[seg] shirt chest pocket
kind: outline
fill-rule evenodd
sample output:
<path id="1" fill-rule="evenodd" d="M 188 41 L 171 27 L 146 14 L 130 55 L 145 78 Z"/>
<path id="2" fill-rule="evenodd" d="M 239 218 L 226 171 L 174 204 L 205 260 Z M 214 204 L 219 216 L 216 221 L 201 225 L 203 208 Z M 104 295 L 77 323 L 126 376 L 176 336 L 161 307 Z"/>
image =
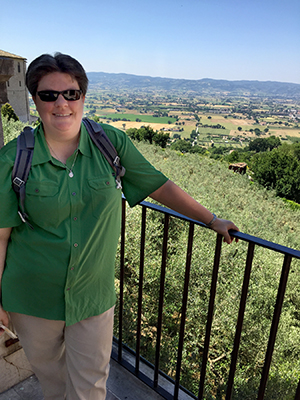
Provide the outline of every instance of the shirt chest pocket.
<path id="1" fill-rule="evenodd" d="M 43 182 L 29 180 L 26 185 L 26 191 L 25 208 L 31 220 L 38 225 L 46 227 L 49 226 L 58 226 L 60 222 L 60 213 L 59 188 L 58 184 L 52 181 L 41 181 Z"/>
<path id="2" fill-rule="evenodd" d="M 92 178 L 88 180 L 88 186 L 92 201 L 93 215 L 98 219 L 103 212 L 108 213 L 114 212 L 118 208 L 122 193 L 121 190 L 117 189 L 115 179 L 112 175 L 108 175 L 104 177 Z"/>

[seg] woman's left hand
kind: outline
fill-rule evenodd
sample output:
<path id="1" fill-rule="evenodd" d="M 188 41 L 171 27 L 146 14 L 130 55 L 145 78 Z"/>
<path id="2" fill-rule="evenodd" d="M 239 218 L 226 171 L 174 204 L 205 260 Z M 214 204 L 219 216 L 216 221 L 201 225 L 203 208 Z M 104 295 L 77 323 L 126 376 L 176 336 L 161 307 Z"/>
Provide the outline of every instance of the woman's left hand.
<path id="1" fill-rule="evenodd" d="M 228 243 L 229 244 L 233 241 L 234 237 L 230 236 L 228 231 L 231 230 L 239 231 L 239 228 L 232 222 L 228 220 L 217 218 L 213 223 L 211 226 L 211 230 L 212 229 L 223 236 L 224 238 L 224 242 Z M 235 241 L 238 242 L 238 238 L 235 238 Z"/>

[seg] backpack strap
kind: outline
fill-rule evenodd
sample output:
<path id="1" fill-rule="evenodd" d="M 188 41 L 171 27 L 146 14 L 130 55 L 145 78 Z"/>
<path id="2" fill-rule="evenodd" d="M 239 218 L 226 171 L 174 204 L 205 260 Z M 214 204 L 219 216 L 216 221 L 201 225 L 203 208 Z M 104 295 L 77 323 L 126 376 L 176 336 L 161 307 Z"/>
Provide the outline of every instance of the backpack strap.
<path id="1" fill-rule="evenodd" d="M 126 170 L 121 164 L 120 159 L 115 148 L 107 136 L 101 125 L 92 120 L 87 118 L 83 118 L 83 122 L 92 140 L 102 153 L 111 166 L 115 172 L 115 176 L 117 187 L 117 189 L 122 188 L 121 177 L 124 176 Z"/>
<path id="2" fill-rule="evenodd" d="M 12 187 L 16 194 L 19 200 L 19 209 L 18 213 L 22 221 L 26 223 L 32 230 L 33 228 L 28 221 L 28 217 L 25 211 L 25 185 L 30 171 L 33 154 L 34 146 L 34 129 L 28 126 L 24 128 L 24 129 L 18 137 L 17 140 L 17 148 L 16 157 L 12 173 Z"/>

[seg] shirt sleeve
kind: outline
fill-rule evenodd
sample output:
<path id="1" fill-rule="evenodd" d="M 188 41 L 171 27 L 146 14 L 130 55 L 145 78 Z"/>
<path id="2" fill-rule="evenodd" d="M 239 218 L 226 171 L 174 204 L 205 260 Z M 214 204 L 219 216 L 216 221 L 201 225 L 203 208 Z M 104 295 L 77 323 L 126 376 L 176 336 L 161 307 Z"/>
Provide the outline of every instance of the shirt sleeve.
<path id="1" fill-rule="evenodd" d="M 125 167 L 126 171 L 122 181 L 123 192 L 129 205 L 132 207 L 139 203 L 169 180 L 163 173 L 159 171 L 151 164 L 147 161 L 143 155 L 139 152 L 130 139 L 123 131 L 112 128 L 108 125 L 104 125 L 103 128 L 114 145 L 121 160 L 121 164 Z"/>
<path id="2" fill-rule="evenodd" d="M 16 142 L 12 141 L 5 146 L 0 150 L 0 228 L 4 228 L 13 227 L 17 226 L 21 224 L 21 220 L 18 214 L 18 202 L 17 197 L 15 193 L 12 188 L 11 177 L 14 161 L 16 149 Z"/>

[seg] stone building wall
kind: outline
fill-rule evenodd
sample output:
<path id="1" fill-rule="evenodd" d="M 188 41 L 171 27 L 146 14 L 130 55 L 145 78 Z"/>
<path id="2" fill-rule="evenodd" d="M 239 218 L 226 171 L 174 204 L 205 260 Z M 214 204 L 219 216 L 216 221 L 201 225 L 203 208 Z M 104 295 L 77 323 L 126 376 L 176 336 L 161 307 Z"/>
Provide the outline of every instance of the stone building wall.
<path id="1" fill-rule="evenodd" d="M 8 102 L 7 91 L 7 82 L 12 76 L 14 72 L 13 64 L 13 60 L 6 58 L 1 57 L 1 53 L 0 55 L 0 107 L 1 109 L 2 105 Z M 1 114 L 0 112 L 0 148 L 4 145 L 3 132 Z"/>
<path id="2" fill-rule="evenodd" d="M 14 68 L 14 74 L 7 83 L 7 90 L 8 100 L 10 104 L 19 118 L 22 122 L 26 122 L 30 120 L 29 104 L 28 93 L 25 83 L 26 65 L 26 60 L 22 58 L 13 58 Z"/>

